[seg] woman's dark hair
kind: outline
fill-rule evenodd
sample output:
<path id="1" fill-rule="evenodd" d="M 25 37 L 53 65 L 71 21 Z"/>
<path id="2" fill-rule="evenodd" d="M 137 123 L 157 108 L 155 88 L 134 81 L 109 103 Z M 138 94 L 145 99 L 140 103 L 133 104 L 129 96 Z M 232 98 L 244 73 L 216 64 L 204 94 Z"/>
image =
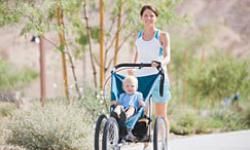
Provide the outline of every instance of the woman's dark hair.
<path id="1" fill-rule="evenodd" d="M 142 17 L 145 10 L 148 9 L 152 11 L 156 16 L 157 18 L 159 14 L 157 10 L 157 9 L 150 5 L 145 5 L 141 8 L 140 15 Z"/>

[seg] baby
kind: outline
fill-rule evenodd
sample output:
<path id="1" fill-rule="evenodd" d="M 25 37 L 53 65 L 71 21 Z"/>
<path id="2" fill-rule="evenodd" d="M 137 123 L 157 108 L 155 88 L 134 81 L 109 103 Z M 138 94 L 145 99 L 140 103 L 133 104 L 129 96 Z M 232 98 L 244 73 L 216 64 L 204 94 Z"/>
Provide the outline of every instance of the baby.
<path id="1" fill-rule="evenodd" d="M 112 105 L 116 105 L 114 109 L 114 111 L 117 115 L 119 117 L 123 113 L 121 112 L 125 112 L 126 118 L 129 118 L 134 115 L 137 110 L 138 112 L 139 107 L 143 106 L 144 108 L 145 104 L 143 100 L 143 96 L 142 93 L 137 91 L 138 85 L 138 81 L 136 77 L 134 76 L 127 76 L 123 81 L 123 87 L 124 93 L 120 94 L 118 101 L 114 101 Z M 132 129 L 126 129 L 128 130 L 128 134 L 126 138 L 127 138 L 130 140 L 135 140 L 135 138 L 133 134 L 132 133 Z"/>

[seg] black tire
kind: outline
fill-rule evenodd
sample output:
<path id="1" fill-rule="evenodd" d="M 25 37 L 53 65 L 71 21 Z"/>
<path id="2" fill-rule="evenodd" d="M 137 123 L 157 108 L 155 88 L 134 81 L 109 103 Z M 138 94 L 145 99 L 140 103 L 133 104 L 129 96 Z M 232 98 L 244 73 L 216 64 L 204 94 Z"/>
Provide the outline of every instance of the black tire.
<path id="1" fill-rule="evenodd" d="M 116 119 L 112 117 L 110 117 L 107 121 L 104 128 L 103 138 L 102 145 L 102 150 L 120 150 L 119 141 L 119 129 Z"/>
<path id="2" fill-rule="evenodd" d="M 102 139 L 103 135 L 104 127 L 107 121 L 107 119 L 106 115 L 103 114 L 99 116 L 96 122 L 95 130 L 94 139 L 94 149 L 96 150 L 100 150 L 102 149 L 101 145 L 102 143 Z"/>
<path id="3" fill-rule="evenodd" d="M 154 125 L 153 142 L 153 150 L 168 150 L 168 146 L 167 131 L 168 131 L 167 128 L 166 122 L 164 118 L 162 117 L 157 117 Z"/>

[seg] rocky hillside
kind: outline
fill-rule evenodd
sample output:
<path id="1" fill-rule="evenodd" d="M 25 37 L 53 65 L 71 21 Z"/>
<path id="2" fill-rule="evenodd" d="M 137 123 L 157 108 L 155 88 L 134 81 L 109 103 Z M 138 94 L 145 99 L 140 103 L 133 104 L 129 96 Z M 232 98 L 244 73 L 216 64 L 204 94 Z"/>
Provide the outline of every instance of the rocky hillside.
<path id="1" fill-rule="evenodd" d="M 191 27 L 183 29 L 184 31 L 195 32 L 205 27 L 212 26 L 215 30 L 211 43 L 207 43 L 217 48 L 228 51 L 240 57 L 250 57 L 250 41 L 249 43 L 250 35 L 250 0 L 198 0 L 200 1 L 194 0 L 184 0 L 182 4 L 177 8 L 177 13 L 181 15 L 185 15 L 191 18 Z"/>

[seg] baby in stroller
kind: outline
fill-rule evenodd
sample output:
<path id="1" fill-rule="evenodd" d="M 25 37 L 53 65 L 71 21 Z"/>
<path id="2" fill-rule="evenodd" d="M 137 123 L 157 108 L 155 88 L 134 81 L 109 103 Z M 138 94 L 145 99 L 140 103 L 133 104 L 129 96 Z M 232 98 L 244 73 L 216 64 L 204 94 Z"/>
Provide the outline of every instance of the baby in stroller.
<path id="1" fill-rule="evenodd" d="M 138 81 L 136 77 L 130 75 L 126 77 L 125 78 L 122 83 L 123 88 L 124 92 L 119 95 L 119 99 L 115 101 L 112 101 L 112 105 L 111 106 L 113 111 L 111 112 L 111 116 L 113 116 L 117 121 L 119 125 L 119 126 L 128 131 L 120 131 L 121 133 L 121 135 L 126 135 L 124 140 L 135 141 L 136 139 L 132 132 L 133 129 L 126 125 L 125 121 L 131 117 L 138 111 L 140 107 L 145 107 L 145 103 L 143 100 L 143 95 L 141 92 L 137 91 L 138 87 Z"/>

